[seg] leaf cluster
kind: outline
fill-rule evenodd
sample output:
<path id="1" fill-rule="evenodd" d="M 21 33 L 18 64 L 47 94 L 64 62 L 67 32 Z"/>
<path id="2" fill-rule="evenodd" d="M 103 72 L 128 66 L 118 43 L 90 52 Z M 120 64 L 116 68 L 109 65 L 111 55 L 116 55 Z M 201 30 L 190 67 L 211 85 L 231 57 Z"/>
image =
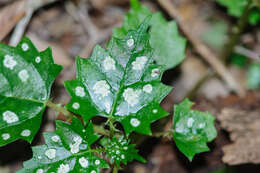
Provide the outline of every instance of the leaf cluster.
<path id="1" fill-rule="evenodd" d="M 175 66 L 183 60 L 184 56 L 185 40 L 178 35 L 176 22 L 167 23 L 160 13 L 152 14 L 147 8 L 140 5 L 138 1 L 131 0 L 132 9 L 126 16 L 123 27 L 117 29 L 108 44 L 106 49 L 99 46 L 95 47 L 89 59 L 77 57 L 76 62 L 77 75 L 75 80 L 65 82 L 65 87 L 71 97 L 70 102 L 66 105 L 66 109 L 62 107 L 58 109 L 68 110 L 79 117 L 73 116 L 71 123 L 56 121 L 56 131 L 44 133 L 45 145 L 33 147 L 33 156 L 31 160 L 24 162 L 24 168 L 17 173 L 50 173 L 54 172 L 61 173 L 75 172 L 98 173 L 103 168 L 108 168 L 112 165 L 118 168 L 122 164 L 136 160 L 146 162 L 139 154 L 130 140 L 130 134 L 134 132 L 148 135 L 152 135 L 151 124 L 169 114 L 159 105 L 173 88 L 162 83 L 161 78 L 165 70 Z M 50 48 L 40 53 L 28 38 L 24 38 L 15 48 L 0 43 L 0 147 L 19 139 L 24 139 L 31 143 L 41 124 L 42 114 L 49 102 L 51 85 L 61 70 L 61 66 L 54 64 Z M 174 112 L 173 131 L 172 135 L 179 149 L 191 160 L 195 154 L 209 150 L 206 143 L 213 140 L 216 136 L 213 116 L 207 113 L 190 110 L 192 103 L 187 100 L 176 106 Z M 97 116 L 104 117 L 107 121 L 98 127 L 106 134 L 94 130 L 96 126 L 90 121 Z M 123 128 L 122 132 L 118 127 L 119 123 Z"/>

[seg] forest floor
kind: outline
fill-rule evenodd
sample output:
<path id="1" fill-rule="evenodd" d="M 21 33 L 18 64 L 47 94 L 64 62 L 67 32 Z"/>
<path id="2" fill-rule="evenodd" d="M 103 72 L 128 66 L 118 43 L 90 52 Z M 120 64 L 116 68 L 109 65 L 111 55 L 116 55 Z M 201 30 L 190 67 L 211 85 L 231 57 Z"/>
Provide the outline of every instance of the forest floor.
<path id="1" fill-rule="evenodd" d="M 145 0 L 140 2 L 149 7 L 153 12 L 161 11 L 168 20 L 175 20 L 170 9 L 165 7 L 164 1 L 174 6 L 178 13 L 177 17 L 182 19 L 179 28 L 180 34 L 187 38 L 188 45 L 186 51 L 186 60 L 176 68 L 167 71 L 163 77 L 163 82 L 174 87 L 169 96 L 163 101 L 162 105 L 171 115 L 173 111 L 173 105 L 178 103 L 187 96 L 196 103 L 194 108 L 212 113 L 217 118 L 216 125 L 219 136 L 209 145 L 211 151 L 197 155 L 191 163 L 180 153 L 173 142 L 163 138 L 159 139 L 137 136 L 143 140 L 138 146 L 142 154 L 148 161 L 144 164 L 134 162 L 125 167 L 123 172 L 136 173 L 237 173 L 260 173 L 260 167 L 260 140 L 260 91 L 255 90 L 237 91 L 242 97 L 231 91 L 222 76 L 210 75 L 212 71 L 219 71 L 218 66 L 207 58 L 219 57 L 230 34 L 232 25 L 236 23 L 237 19 L 228 16 L 225 9 L 212 0 Z M 0 41 L 7 44 L 16 44 L 20 37 L 25 34 L 33 41 L 39 50 L 43 50 L 49 46 L 52 47 L 55 63 L 65 66 L 55 83 L 52 97 L 56 103 L 66 104 L 71 99 L 66 92 L 63 84 L 64 80 L 71 80 L 75 78 L 75 66 L 74 61 L 76 56 L 89 57 L 94 45 L 99 44 L 103 46 L 111 37 L 113 28 L 121 26 L 124 14 L 129 10 L 129 0 L 35 0 L 30 2 L 37 6 L 29 7 L 24 7 L 24 3 L 28 3 L 27 0 L 0 0 Z M 0 148 L 0 173 L 12 173 L 22 167 L 22 162 L 31 158 L 32 154 L 30 146 L 39 145 L 45 143 L 41 132 L 54 130 L 56 113 L 47 109 L 41 129 L 35 140 L 31 145 L 23 141 L 18 141 Z M 241 36 L 240 45 L 243 45 L 252 51 L 251 53 L 260 52 L 260 32 L 259 27 L 248 27 Z M 241 87 L 246 88 L 248 69 L 233 65 L 225 65 L 228 75 L 232 75 Z M 213 56 L 207 57 L 203 51 L 199 49 L 197 44 L 204 44 Z M 173 124 L 171 119 L 163 120 L 154 124 L 164 124 L 167 129 Z M 22 26 L 16 24 L 23 19 L 28 20 Z M 76 5 L 80 1 L 85 1 L 84 6 L 80 7 Z M 197 89 L 198 82 L 206 77 L 203 82 Z M 31 17 L 23 17 L 31 11 Z M 23 33 L 21 36 L 14 29 Z M 63 119 L 63 115 L 59 115 L 59 119 Z M 186 28 L 191 28 L 188 34 Z"/>

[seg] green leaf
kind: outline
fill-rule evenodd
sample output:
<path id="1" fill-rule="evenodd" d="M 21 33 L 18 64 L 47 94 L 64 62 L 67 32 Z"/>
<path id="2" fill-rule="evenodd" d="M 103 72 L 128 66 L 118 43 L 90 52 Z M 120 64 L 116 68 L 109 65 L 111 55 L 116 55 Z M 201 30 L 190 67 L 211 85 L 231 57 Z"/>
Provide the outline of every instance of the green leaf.
<path id="1" fill-rule="evenodd" d="M 130 0 L 131 6 L 131 7 L 130 11 L 126 14 L 125 14 L 122 27 L 114 29 L 113 34 L 114 37 L 120 38 L 124 38 L 128 31 L 132 30 L 137 29 L 147 16 L 151 16 L 152 14 L 149 9 L 145 6 L 142 6 L 139 2 L 138 0 Z"/>
<path id="2" fill-rule="evenodd" d="M 250 14 L 249 15 L 249 23 L 252 25 L 257 25 L 260 21 L 260 9 L 256 7 L 252 9 Z"/>
<path id="3" fill-rule="evenodd" d="M 48 132 L 44 133 L 45 142 L 46 144 L 44 145 L 33 147 L 33 157 L 31 160 L 24 162 L 24 168 L 18 171 L 17 173 L 53 173 L 51 172 L 62 173 L 74 172 L 77 173 L 96 173 L 100 172 L 100 168 L 109 168 L 108 164 L 102 159 L 95 155 L 97 151 L 90 148 L 92 144 L 98 140 L 98 136 L 94 134 L 93 127 L 91 121 L 86 128 L 83 127 L 81 122 L 75 116 L 71 124 L 66 123 L 61 121 L 57 121 L 56 126 L 57 130 L 54 132 Z"/>
<path id="4" fill-rule="evenodd" d="M 255 89 L 260 88 L 260 65 L 256 63 L 254 63 L 250 65 L 248 73 L 247 86 L 247 87 L 251 89 Z"/>
<path id="5" fill-rule="evenodd" d="M 148 8 L 140 4 L 138 0 L 131 0 L 131 8 L 129 12 L 125 15 L 122 27 L 115 29 L 113 35 L 114 37 L 123 38 L 129 30 L 136 29 L 147 16 L 152 15 L 152 18 L 150 23 L 151 27 L 150 34 L 151 35 L 150 40 L 151 46 L 154 50 L 154 58 L 157 64 L 162 65 L 167 69 L 173 68 L 183 61 L 185 57 L 186 40 L 178 34 L 178 30 L 177 25 L 175 21 L 167 22 L 163 16 L 159 13 L 152 14 Z"/>
<path id="6" fill-rule="evenodd" d="M 235 17 L 241 17 L 246 6 L 247 6 L 248 2 L 248 0 L 217 0 L 218 3 L 224 6 L 228 9 L 228 14 Z M 260 10 L 258 6 L 253 3 L 252 4 L 252 8 L 249 14 L 248 18 L 248 22 L 252 25 L 256 25 L 258 24 L 260 20 L 260 16 L 259 12 Z"/>
<path id="7" fill-rule="evenodd" d="M 2 146 L 12 142 L 18 139 L 23 139 L 31 143 L 41 124 L 42 114 L 45 108 L 45 102 L 49 99 L 50 95 L 51 85 L 63 67 L 54 64 L 52 57 L 51 48 L 39 53 L 32 43 L 28 38 L 24 38 L 16 47 L 11 47 L 0 43 L 0 146 Z"/>
<path id="8" fill-rule="evenodd" d="M 246 6 L 248 2 L 247 0 L 217 0 L 218 3 L 226 7 L 227 7 L 228 11 L 229 14 L 235 17 L 240 17 L 242 15 L 243 11 Z"/>
<path id="9" fill-rule="evenodd" d="M 248 58 L 243 55 L 237 54 L 238 53 L 233 53 L 231 56 L 231 64 L 234 65 L 238 66 L 239 67 L 244 68 L 248 65 L 249 61 Z"/>
<path id="10" fill-rule="evenodd" d="M 95 47 L 91 58 L 87 59 L 77 58 L 76 62 L 77 68 L 77 75 L 76 80 L 65 82 L 65 87 L 72 97 L 71 101 L 67 106 L 68 109 L 75 113 L 82 115 L 85 122 L 88 122 L 92 117 L 97 115 L 109 118 L 111 120 L 121 122 L 127 134 L 133 131 L 145 134 L 151 134 L 150 125 L 153 122 L 169 114 L 161 108 L 159 104 L 166 95 L 171 91 L 171 87 L 162 84 L 160 81 L 163 71 L 163 67 L 153 63 L 152 50 L 149 44 L 149 34 L 147 33 L 149 18 L 137 29 L 128 32 L 124 39 L 113 38 L 108 45 L 107 50 L 97 46 Z"/>
<path id="11" fill-rule="evenodd" d="M 141 162 L 146 162 L 144 158 L 143 158 L 138 154 L 138 150 L 135 149 L 135 145 L 131 144 L 129 144 L 130 142 L 122 137 L 121 136 L 118 140 L 115 136 L 111 140 L 107 138 L 103 138 L 101 141 L 101 145 L 103 145 L 105 149 L 106 155 L 109 159 L 110 159 L 111 163 L 115 163 L 118 167 L 122 163 L 127 164 L 127 162 L 132 162 L 133 160 L 137 160 Z"/>
<path id="12" fill-rule="evenodd" d="M 190 110 L 193 103 L 186 98 L 183 102 L 175 106 L 174 110 L 173 131 L 173 137 L 177 146 L 182 153 L 191 161 L 195 154 L 207 151 L 209 151 L 207 144 L 207 142 L 211 142 L 217 135 L 217 132 L 214 126 L 215 117 L 208 113 L 200 112 L 196 110 Z"/>

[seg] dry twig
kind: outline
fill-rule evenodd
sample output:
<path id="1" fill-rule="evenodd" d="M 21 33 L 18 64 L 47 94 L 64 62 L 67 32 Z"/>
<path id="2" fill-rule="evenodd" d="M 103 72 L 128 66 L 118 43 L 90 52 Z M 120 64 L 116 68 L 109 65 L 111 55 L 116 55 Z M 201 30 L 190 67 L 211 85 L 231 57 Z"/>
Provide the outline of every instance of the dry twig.
<path id="1" fill-rule="evenodd" d="M 89 7 L 87 3 L 82 2 L 79 6 L 80 7 L 76 7 L 73 3 L 69 2 L 66 4 L 66 8 L 68 12 L 76 21 L 81 23 L 86 34 L 88 34 L 89 38 L 88 44 L 84 47 L 80 54 L 81 57 L 88 57 L 90 54 L 93 48 L 96 44 L 101 42 L 105 40 L 111 35 L 113 27 L 103 30 L 101 30 L 92 22 L 88 12 Z"/>
<path id="2" fill-rule="evenodd" d="M 245 95 L 245 92 L 241 85 L 236 81 L 232 75 L 227 69 L 218 59 L 213 52 L 209 50 L 207 46 L 202 43 L 199 39 L 190 34 L 190 28 L 186 26 L 185 22 L 180 14 L 173 4 L 172 4 L 170 0 L 157 0 L 162 7 L 169 13 L 169 15 L 177 20 L 181 29 L 186 36 L 200 55 L 215 69 L 217 73 L 228 85 L 231 89 L 235 91 L 238 95 L 243 96 Z"/>
<path id="3" fill-rule="evenodd" d="M 24 8 L 25 8 L 26 13 L 25 15 L 19 22 L 16 26 L 14 31 L 11 37 L 9 44 L 12 46 L 14 46 L 18 44 L 18 43 L 21 39 L 29 23 L 34 12 L 41 7 L 54 2 L 58 0 L 28 0 L 26 3 Z"/>
<path id="4" fill-rule="evenodd" d="M 247 49 L 241 46 L 235 46 L 234 51 L 235 52 L 239 54 L 243 55 L 257 62 L 260 62 L 259 54 L 253 51 Z"/>
<path id="5" fill-rule="evenodd" d="M 0 29 L 1 27 L 0 34 L 0 41 L 4 39 L 6 36 L 21 19 L 24 15 L 25 13 L 24 9 L 25 1 L 21 0 L 23 1 L 19 1 L 5 7 L 0 11 Z M 11 14 L 10 12 L 11 10 Z"/>

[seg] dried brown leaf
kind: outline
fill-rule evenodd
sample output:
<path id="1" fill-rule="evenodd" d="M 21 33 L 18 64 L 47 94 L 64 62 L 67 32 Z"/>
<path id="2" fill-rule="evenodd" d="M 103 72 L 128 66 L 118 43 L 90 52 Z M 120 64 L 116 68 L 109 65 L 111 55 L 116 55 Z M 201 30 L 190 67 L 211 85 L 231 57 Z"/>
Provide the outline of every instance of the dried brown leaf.
<path id="1" fill-rule="evenodd" d="M 223 147 L 224 156 L 223 157 L 223 161 L 228 164 L 233 165 L 248 163 L 260 163 L 260 109 L 258 108 L 250 110 L 244 110 L 237 108 L 224 108 L 218 116 L 218 120 L 220 121 L 221 127 L 230 132 L 230 137 L 233 142 L 232 144 L 227 145 Z"/>

